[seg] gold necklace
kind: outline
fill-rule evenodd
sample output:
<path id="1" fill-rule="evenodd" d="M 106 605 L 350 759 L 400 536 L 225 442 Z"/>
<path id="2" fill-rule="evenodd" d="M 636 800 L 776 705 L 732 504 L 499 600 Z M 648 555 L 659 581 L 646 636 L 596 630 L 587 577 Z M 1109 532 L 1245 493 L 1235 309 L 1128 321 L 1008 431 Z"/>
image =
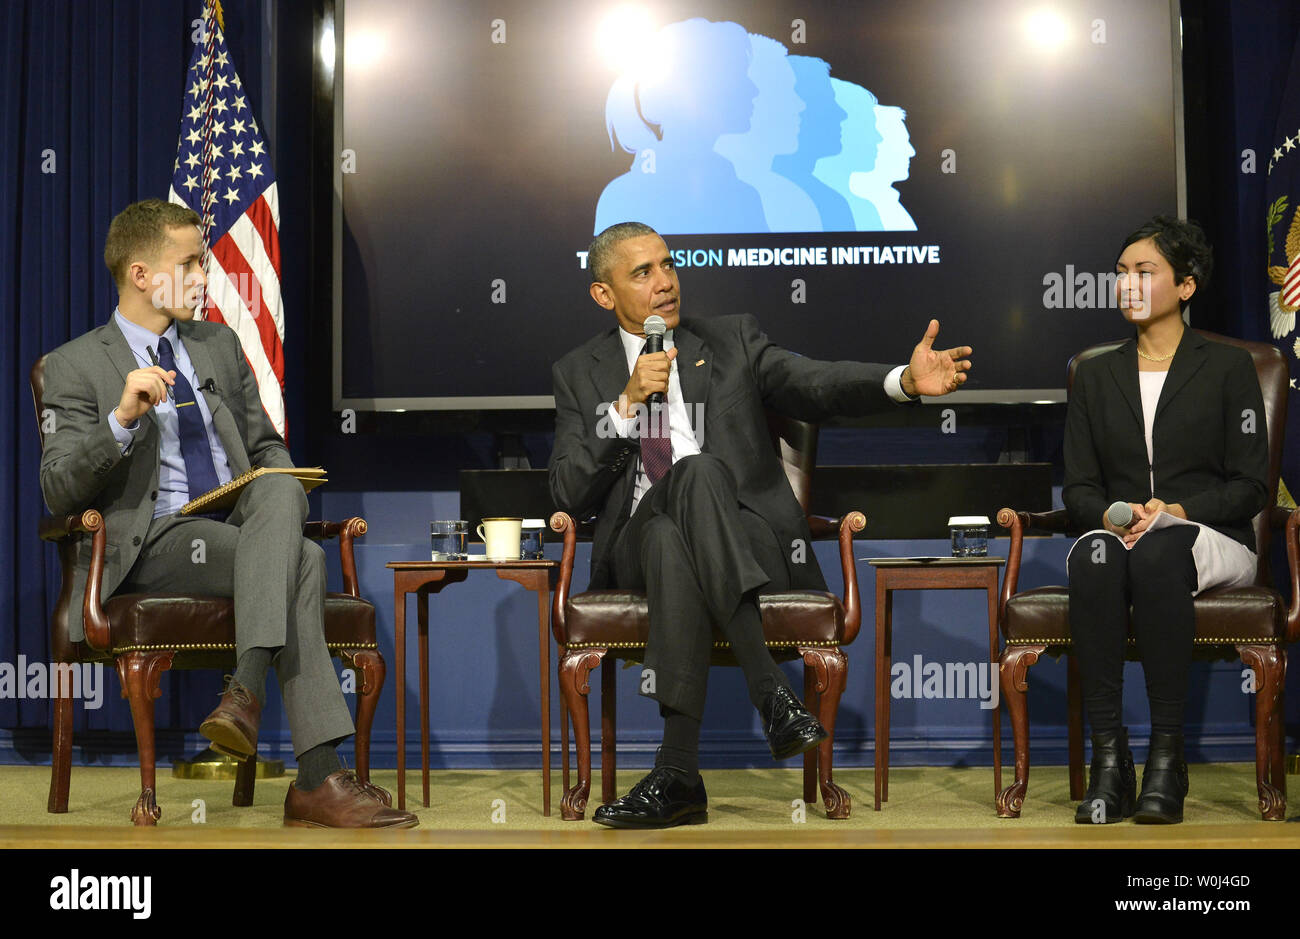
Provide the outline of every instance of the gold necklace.
<path id="1" fill-rule="evenodd" d="M 1149 361 L 1156 362 L 1163 362 L 1169 360 L 1175 355 L 1177 350 L 1168 354 L 1168 355 L 1158 357 L 1147 354 L 1138 347 L 1137 350 L 1138 354 L 1143 358 Z"/>

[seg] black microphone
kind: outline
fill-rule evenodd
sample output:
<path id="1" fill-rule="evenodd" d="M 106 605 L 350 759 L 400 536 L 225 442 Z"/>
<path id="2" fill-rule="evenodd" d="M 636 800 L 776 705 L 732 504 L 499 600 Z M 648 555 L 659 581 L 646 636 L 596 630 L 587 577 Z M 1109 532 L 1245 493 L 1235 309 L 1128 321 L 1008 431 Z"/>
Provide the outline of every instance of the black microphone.
<path id="1" fill-rule="evenodd" d="M 214 381 L 212 378 L 208 378 L 200 384 L 199 389 L 213 393 L 218 393 L 218 391 Z"/>
<path id="2" fill-rule="evenodd" d="M 663 337 L 666 331 L 666 321 L 658 315 L 651 315 L 644 320 L 643 329 L 646 336 L 646 345 L 645 354 L 655 354 L 663 351 Z M 652 407 L 663 406 L 665 396 L 663 392 L 653 392 L 648 399 L 648 404 Z"/>

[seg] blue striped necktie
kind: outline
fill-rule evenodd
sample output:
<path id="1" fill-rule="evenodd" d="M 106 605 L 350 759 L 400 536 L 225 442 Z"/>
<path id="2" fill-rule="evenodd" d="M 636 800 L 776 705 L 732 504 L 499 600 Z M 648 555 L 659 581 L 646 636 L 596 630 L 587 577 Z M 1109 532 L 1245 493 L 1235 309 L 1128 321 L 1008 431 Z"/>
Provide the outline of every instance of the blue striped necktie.
<path id="1" fill-rule="evenodd" d="M 177 365 L 172 345 L 166 337 L 159 337 L 159 363 L 164 370 L 175 371 L 175 383 L 169 391 L 175 405 L 179 423 L 179 439 L 185 467 L 190 500 L 220 486 L 203 417 L 196 400 L 195 391 Z"/>

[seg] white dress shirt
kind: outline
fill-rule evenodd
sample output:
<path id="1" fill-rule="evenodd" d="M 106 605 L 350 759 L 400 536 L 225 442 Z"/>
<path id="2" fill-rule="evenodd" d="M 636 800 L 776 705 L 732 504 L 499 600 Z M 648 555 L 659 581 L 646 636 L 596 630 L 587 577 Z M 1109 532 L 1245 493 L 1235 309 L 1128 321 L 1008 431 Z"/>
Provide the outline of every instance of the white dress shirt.
<path id="1" fill-rule="evenodd" d="M 1153 430 L 1155 413 L 1162 389 L 1168 374 L 1168 370 L 1151 372 L 1139 371 L 1140 392 L 1143 412 L 1145 440 L 1148 454 L 1150 487 L 1151 498 L 1154 498 L 1154 485 L 1153 466 L 1154 462 L 1153 441 Z"/>
<path id="2" fill-rule="evenodd" d="M 677 362 L 675 358 L 670 364 L 669 385 L 666 400 L 668 406 L 672 462 L 676 463 L 681 458 L 702 452 L 703 438 L 703 426 L 695 429 L 681 391 Z M 630 377 L 646 340 L 628 332 L 620 326 L 619 332 L 625 353 Z M 630 438 L 638 420 L 635 413 L 627 418 L 620 417 L 616 402 L 610 402 L 608 414 L 611 425 L 620 438 Z M 901 386 L 901 375 L 907 366 L 898 366 L 889 373 L 884 382 L 884 390 L 895 401 L 903 403 L 917 399 L 907 396 Z M 631 509 L 631 513 L 635 511 L 643 495 L 651 485 L 646 469 L 638 456 L 637 474 Z M 676 347 L 671 329 L 664 334 L 663 348 L 665 352 Z"/>

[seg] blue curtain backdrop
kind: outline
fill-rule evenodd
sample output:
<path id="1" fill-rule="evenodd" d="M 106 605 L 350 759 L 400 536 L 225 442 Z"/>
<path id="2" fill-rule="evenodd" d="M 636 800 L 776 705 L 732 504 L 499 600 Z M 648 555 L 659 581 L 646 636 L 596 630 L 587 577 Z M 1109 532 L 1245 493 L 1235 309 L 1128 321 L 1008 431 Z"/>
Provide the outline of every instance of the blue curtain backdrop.
<path id="1" fill-rule="evenodd" d="M 37 356 L 105 321 L 116 297 L 100 256 L 110 218 L 131 200 L 165 196 L 177 142 L 184 77 L 201 0 L 0 0 L 0 385 L 0 662 L 49 661 L 48 616 L 60 583 L 53 549 L 40 545 L 35 532 L 43 508 L 38 481 L 39 447 L 28 385 L 28 369 Z M 1189 213 L 1204 223 L 1216 248 L 1219 273 L 1198 313 L 1198 325 L 1247 338 L 1267 338 L 1267 314 L 1261 276 L 1264 246 L 1262 174 L 1241 173 L 1241 150 L 1250 147 L 1262 155 L 1271 137 L 1285 73 L 1300 29 L 1300 6 L 1289 0 L 1183 0 Z M 329 446 L 326 364 L 311 369 L 307 350 L 328 328 L 328 309 L 308 310 L 311 231 L 328 232 L 328 218 L 313 222 L 312 12 L 319 0 L 224 0 L 227 39 L 271 148 L 280 185 L 284 298 L 286 313 L 286 383 L 294 459 L 314 463 Z M 0 759 L 49 760 L 49 702 L 0 699 Z M 105 706 L 96 712 L 77 707 L 78 759 L 94 758 L 100 751 L 132 752 L 130 718 L 114 677 L 107 675 Z M 157 726 L 192 732 L 218 688 L 217 675 L 174 673 L 164 682 Z M 456 456 L 420 468 L 429 478 L 454 477 Z M 160 754 L 180 755 L 185 749 L 171 750 L 160 733 Z M 84 735 L 86 728 L 115 733 Z"/>

